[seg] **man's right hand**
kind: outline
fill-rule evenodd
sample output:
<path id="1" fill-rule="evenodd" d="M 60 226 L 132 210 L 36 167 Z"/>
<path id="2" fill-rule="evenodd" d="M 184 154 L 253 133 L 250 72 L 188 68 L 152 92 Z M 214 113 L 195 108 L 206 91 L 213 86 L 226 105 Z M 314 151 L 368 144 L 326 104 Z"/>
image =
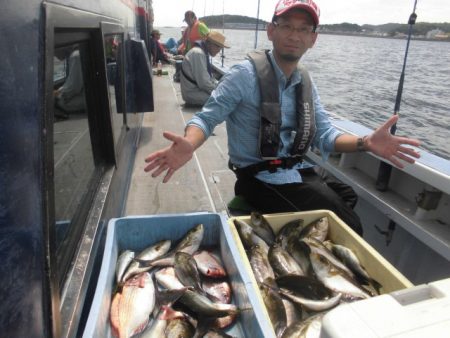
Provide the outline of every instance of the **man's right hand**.
<path id="1" fill-rule="evenodd" d="M 158 177 L 161 173 L 166 172 L 162 183 L 168 182 L 176 170 L 180 168 L 192 158 L 195 148 L 185 137 L 169 132 L 164 132 L 163 136 L 167 139 L 173 142 L 171 146 L 164 148 L 149 155 L 144 161 L 149 164 L 144 169 L 145 172 L 152 172 L 152 177 Z"/>

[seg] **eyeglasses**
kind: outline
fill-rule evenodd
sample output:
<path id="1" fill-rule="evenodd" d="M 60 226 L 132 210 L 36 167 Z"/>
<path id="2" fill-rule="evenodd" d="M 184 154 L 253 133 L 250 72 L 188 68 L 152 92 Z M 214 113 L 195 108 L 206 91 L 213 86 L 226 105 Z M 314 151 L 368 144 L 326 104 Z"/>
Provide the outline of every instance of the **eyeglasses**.
<path id="1" fill-rule="evenodd" d="M 294 33 L 295 32 L 299 34 L 300 35 L 305 36 L 315 32 L 315 27 L 311 26 L 305 26 L 295 27 L 289 24 L 285 23 L 279 23 L 275 21 L 274 20 L 273 25 L 279 29 L 282 34 L 286 35 L 290 35 Z"/>

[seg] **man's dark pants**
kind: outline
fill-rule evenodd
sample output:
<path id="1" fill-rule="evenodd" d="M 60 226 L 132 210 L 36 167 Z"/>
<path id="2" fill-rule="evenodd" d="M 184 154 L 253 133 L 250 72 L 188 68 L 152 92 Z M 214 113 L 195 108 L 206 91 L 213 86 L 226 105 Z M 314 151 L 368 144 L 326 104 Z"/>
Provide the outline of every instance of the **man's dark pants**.
<path id="1" fill-rule="evenodd" d="M 360 235 L 362 235 L 363 231 L 361 222 L 357 214 L 353 211 L 352 207 L 356 204 L 356 195 L 352 188 L 342 183 L 331 180 L 328 182 L 324 181 L 316 174 L 307 170 L 302 173 L 303 183 L 295 183 L 279 185 L 268 184 L 248 175 L 237 173 L 237 180 L 235 186 L 235 194 L 243 196 L 256 210 L 262 213 L 275 213 L 286 212 L 307 211 L 321 209 L 331 210 L 348 225 Z"/>

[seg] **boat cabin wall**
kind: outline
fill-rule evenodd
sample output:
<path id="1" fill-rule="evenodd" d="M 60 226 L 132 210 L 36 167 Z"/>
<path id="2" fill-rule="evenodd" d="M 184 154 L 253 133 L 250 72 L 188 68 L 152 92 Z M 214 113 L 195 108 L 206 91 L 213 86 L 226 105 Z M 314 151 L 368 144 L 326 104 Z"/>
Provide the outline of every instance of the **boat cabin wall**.
<path id="1" fill-rule="evenodd" d="M 0 75 L 0 192 L 0 257 L 2 261 L 0 273 L 0 331 L 4 337 L 62 337 L 77 336 L 90 304 L 90 291 L 96 279 L 105 226 L 110 218 L 122 216 L 142 115 L 136 110 L 127 112 L 128 101 L 136 98 L 130 87 L 130 68 L 133 63 L 126 46 L 128 41 L 148 40 L 146 35 L 151 28 L 151 1 L 94 0 L 55 1 L 51 3 L 34 0 L 2 2 L 0 14 Z M 80 96 L 64 95 L 69 83 L 75 77 L 82 78 Z M 150 89 L 146 97 L 154 101 Z M 144 53 L 144 60 L 148 61 L 148 54 Z"/>

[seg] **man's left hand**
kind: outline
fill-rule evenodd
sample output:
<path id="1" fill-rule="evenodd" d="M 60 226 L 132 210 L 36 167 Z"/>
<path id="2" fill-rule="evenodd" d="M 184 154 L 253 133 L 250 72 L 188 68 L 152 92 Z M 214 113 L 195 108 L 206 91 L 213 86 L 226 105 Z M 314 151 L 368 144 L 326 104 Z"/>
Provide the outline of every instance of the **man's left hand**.
<path id="1" fill-rule="evenodd" d="M 420 140 L 392 135 L 390 132 L 391 127 L 398 121 L 399 115 L 394 115 L 388 119 L 388 120 L 365 139 L 365 149 L 379 156 L 388 160 L 398 167 L 403 169 L 404 165 L 400 160 L 402 160 L 408 163 L 414 163 L 416 158 L 420 157 L 419 152 L 410 147 L 406 147 L 405 145 L 410 145 L 416 147 L 420 146 Z"/>

